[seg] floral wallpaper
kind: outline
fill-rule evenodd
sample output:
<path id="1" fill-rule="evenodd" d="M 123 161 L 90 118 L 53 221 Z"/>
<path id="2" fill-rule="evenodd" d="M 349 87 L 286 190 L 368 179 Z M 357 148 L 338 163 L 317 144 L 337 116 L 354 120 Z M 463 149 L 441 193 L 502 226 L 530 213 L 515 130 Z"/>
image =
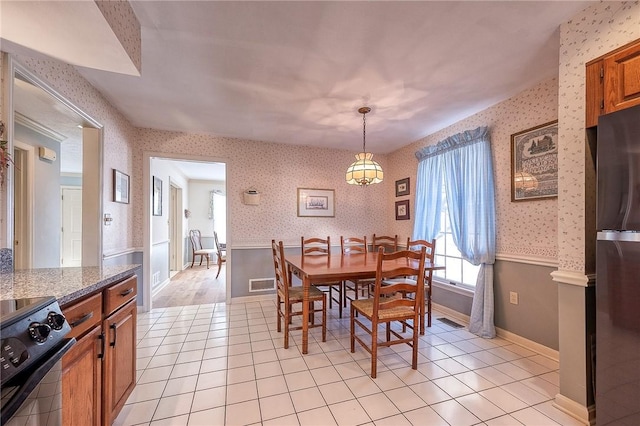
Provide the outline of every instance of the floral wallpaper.
<path id="1" fill-rule="evenodd" d="M 640 37 L 640 1 L 632 2 L 601 2 L 595 4 L 576 16 L 569 22 L 561 26 L 561 35 L 559 81 L 559 190 L 562 195 L 559 200 L 558 213 L 559 269 L 587 273 L 595 271 L 595 234 L 592 229 L 594 225 L 595 188 L 594 169 L 585 141 L 585 64 L 590 61 Z"/>
<path id="2" fill-rule="evenodd" d="M 409 145 L 389 155 L 389 179 L 396 180 L 409 176 L 411 180 L 411 192 L 410 197 L 411 213 L 414 214 L 415 181 L 418 163 L 414 153 L 423 147 L 434 144 L 452 135 L 481 126 L 489 126 L 490 130 L 496 189 L 496 246 L 498 255 L 505 254 L 529 257 L 547 258 L 551 263 L 557 259 L 557 198 L 522 202 L 511 202 L 510 163 L 510 153 L 511 134 L 555 120 L 557 116 L 557 90 L 558 82 L 555 78 L 543 82 L 534 87 Z M 412 235 L 414 216 L 408 221 L 395 221 L 395 233 L 402 237 Z M 408 197 L 395 197 L 395 191 L 388 193 L 389 199 L 400 200 Z"/>
<path id="3" fill-rule="evenodd" d="M 128 1 L 110 1 L 96 0 L 96 4 L 126 52 L 138 71 L 142 72 L 142 56 L 141 47 L 142 41 L 141 32 L 141 28 L 133 9 Z"/>

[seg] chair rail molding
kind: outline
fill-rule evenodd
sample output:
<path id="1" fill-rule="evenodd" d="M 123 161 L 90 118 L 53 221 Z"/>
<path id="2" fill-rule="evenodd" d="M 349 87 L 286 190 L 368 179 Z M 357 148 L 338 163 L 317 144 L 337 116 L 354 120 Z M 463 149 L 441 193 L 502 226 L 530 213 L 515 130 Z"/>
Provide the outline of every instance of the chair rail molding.
<path id="1" fill-rule="evenodd" d="M 591 287 L 595 285 L 595 274 L 585 274 L 580 272 L 565 270 L 559 270 L 553 271 L 550 275 L 552 276 L 552 280 L 559 283 L 572 285 L 582 287 Z"/>

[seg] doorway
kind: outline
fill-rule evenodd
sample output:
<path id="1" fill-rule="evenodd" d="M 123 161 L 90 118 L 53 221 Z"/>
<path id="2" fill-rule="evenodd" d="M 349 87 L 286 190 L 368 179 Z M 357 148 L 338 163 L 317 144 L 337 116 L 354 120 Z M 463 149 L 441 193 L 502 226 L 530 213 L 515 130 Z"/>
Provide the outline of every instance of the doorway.
<path id="1" fill-rule="evenodd" d="M 218 270 L 217 254 L 211 255 L 208 269 L 205 258 L 201 266 L 199 257 L 191 269 L 193 253 L 189 235 L 191 229 L 201 230 L 203 248 L 215 249 L 214 230 L 222 243 L 227 243 L 226 162 L 200 157 L 168 157 L 164 154 L 144 154 L 144 180 L 162 182 L 162 196 L 151 194 L 150 186 L 145 185 L 145 203 L 149 207 L 145 222 L 145 264 L 149 266 L 145 271 L 145 296 L 143 301 L 145 310 L 155 307 L 182 306 L 186 305 L 230 302 L 230 279 L 225 261 Z M 150 207 L 157 198 L 165 199 L 161 214 L 153 214 Z"/>

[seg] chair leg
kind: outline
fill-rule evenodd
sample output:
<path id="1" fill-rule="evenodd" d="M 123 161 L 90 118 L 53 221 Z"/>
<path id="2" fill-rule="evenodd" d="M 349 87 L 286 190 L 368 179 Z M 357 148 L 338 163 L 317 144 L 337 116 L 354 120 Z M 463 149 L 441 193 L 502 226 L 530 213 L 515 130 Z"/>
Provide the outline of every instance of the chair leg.
<path id="1" fill-rule="evenodd" d="M 322 342 L 326 342 L 326 306 L 326 293 L 323 293 L 322 308 Z"/>
<path id="2" fill-rule="evenodd" d="M 351 353 L 355 353 L 355 319 L 354 308 L 352 304 L 350 311 L 350 347 Z"/>
<path id="3" fill-rule="evenodd" d="M 203 255 L 200 255 L 200 261 L 199 266 L 203 265 L 202 264 L 203 259 Z"/>
<path id="4" fill-rule="evenodd" d="M 208 254 L 206 256 L 206 261 L 207 269 L 209 269 L 209 266 L 210 258 Z"/>
<path id="5" fill-rule="evenodd" d="M 192 267 L 193 269 L 193 267 L 195 260 L 195 254 L 193 254 L 192 259 L 191 269 Z"/>
<path id="6" fill-rule="evenodd" d="M 216 275 L 216 279 L 217 279 L 220 273 L 221 269 L 222 262 L 220 256 L 218 256 L 218 271 Z"/>
<path id="7" fill-rule="evenodd" d="M 378 328 L 378 324 L 376 321 L 372 321 L 371 326 L 371 336 L 372 340 L 371 349 L 371 377 L 376 379 L 377 375 L 377 352 Z"/>
<path id="8" fill-rule="evenodd" d="M 282 318 L 281 305 L 282 301 L 279 294 L 278 293 L 277 300 L 277 332 L 281 332 L 281 322 Z"/>
<path id="9" fill-rule="evenodd" d="M 290 303 L 286 300 L 284 301 L 285 307 L 284 332 L 284 349 L 288 349 L 289 345 L 289 326 L 291 318 L 291 316 L 290 312 L 292 307 Z"/>

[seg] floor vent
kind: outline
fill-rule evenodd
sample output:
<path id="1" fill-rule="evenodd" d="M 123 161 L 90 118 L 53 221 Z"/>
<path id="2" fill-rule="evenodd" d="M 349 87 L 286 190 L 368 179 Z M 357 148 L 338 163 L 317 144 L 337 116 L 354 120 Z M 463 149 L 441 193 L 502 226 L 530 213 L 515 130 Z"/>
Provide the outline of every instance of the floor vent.
<path id="1" fill-rule="evenodd" d="M 259 278 L 255 279 L 249 279 L 249 292 L 259 292 L 272 291 L 276 289 L 275 282 L 275 278 Z"/>
<path id="2" fill-rule="evenodd" d="M 437 320 L 442 322 L 445 324 L 455 328 L 463 328 L 464 326 L 453 321 L 447 318 L 437 318 Z"/>

